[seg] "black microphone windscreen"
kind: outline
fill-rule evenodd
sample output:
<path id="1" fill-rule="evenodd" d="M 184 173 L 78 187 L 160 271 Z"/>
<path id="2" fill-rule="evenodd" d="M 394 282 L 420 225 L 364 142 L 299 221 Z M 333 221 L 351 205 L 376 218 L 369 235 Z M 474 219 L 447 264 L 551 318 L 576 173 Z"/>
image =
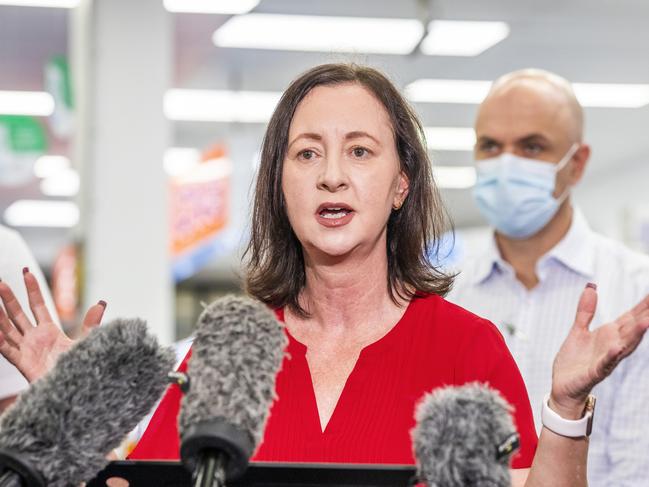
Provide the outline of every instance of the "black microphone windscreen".
<path id="1" fill-rule="evenodd" d="M 518 447 L 518 439 L 511 415 L 512 408 L 498 392 L 482 384 L 473 383 L 458 387 L 440 388 L 425 396 L 416 409 L 417 427 L 412 431 L 415 454 L 417 459 L 420 477 L 431 487 L 509 487 L 511 483 L 509 469 L 509 461 L 512 450 Z"/>
<path id="2" fill-rule="evenodd" d="M 270 407 L 275 397 L 275 379 L 282 362 L 287 341 L 286 334 L 272 311 L 263 304 L 242 296 L 226 296 L 207 306 L 199 319 L 188 367 L 190 382 L 189 392 L 183 397 L 179 422 L 180 431 L 184 447 L 199 429 L 195 425 L 220 423 L 233 426 L 245 436 L 250 447 L 243 450 L 255 449 L 262 438 Z M 253 451 L 242 452 L 249 456 Z"/>
<path id="3" fill-rule="evenodd" d="M 146 323 L 140 320 L 117 320 L 96 328 L 86 337 L 60 356 L 54 368 L 45 376 L 34 383 L 0 419 L 0 449 L 18 456 L 36 468 L 43 476 L 50 487 L 75 486 L 94 477 L 108 462 L 106 457 L 156 404 L 167 386 L 167 373 L 173 368 L 175 357 L 172 350 L 160 347 L 155 337 L 147 332 Z"/>

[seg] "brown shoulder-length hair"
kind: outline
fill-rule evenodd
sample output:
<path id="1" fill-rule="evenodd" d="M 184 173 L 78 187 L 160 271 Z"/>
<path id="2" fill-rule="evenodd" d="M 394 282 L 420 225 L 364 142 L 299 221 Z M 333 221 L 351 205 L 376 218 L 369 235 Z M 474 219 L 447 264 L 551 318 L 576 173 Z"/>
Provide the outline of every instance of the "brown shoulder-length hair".
<path id="1" fill-rule="evenodd" d="M 453 277 L 442 272 L 428 256 L 430 251 L 436 256 L 442 234 L 452 226 L 432 177 L 431 165 L 426 149 L 423 129 L 415 113 L 392 83 L 381 73 L 375 69 L 354 64 L 326 64 L 312 68 L 292 82 L 281 98 L 270 120 L 263 142 L 251 221 L 251 237 L 246 250 L 246 292 L 274 308 L 289 306 L 291 310 L 303 316 L 309 315 L 299 302 L 299 296 L 306 283 L 304 259 L 301 245 L 292 229 L 287 215 L 282 187 L 282 171 L 288 143 L 289 128 L 297 106 L 312 89 L 318 86 L 348 83 L 358 83 L 370 91 L 385 107 L 392 125 L 401 168 L 409 179 L 409 191 L 401 208 L 392 212 L 388 220 L 387 229 L 388 290 L 393 301 L 415 298 L 420 293 L 444 295 L 450 290 Z"/>

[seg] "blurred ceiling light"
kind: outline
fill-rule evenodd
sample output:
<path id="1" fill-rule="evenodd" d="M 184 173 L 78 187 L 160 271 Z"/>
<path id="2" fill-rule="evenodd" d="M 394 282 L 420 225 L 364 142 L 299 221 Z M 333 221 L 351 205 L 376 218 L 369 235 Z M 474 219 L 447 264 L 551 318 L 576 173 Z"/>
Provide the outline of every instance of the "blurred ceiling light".
<path id="1" fill-rule="evenodd" d="M 55 104 L 53 97 L 49 93 L 43 92 L 19 91 L 0 91 L 0 114 L 9 115 L 49 116 L 53 113 Z"/>
<path id="2" fill-rule="evenodd" d="M 420 79 L 408 84 L 405 88 L 405 93 L 407 98 L 413 102 L 446 103 L 454 103 L 477 104 L 481 103 L 484 99 L 488 92 L 492 83 L 491 81 L 456 80 L 436 79 Z"/>
<path id="3" fill-rule="evenodd" d="M 259 4 L 259 0 L 164 0 L 164 5 L 165 9 L 171 12 L 188 13 L 223 14 L 227 15 L 242 14 L 249 12 Z"/>
<path id="4" fill-rule="evenodd" d="M 414 19 L 373 18 L 262 14 L 254 13 L 231 18 L 213 33 L 213 41 L 216 46 L 221 47 L 331 52 L 352 52 L 394 54 L 409 54 L 416 47 L 424 32 L 421 22 Z"/>
<path id="5" fill-rule="evenodd" d="M 466 189 L 475 185 L 476 179 L 476 172 L 474 167 L 470 166 L 437 166 L 433 165 L 433 176 L 438 187 L 448 189 Z"/>
<path id="6" fill-rule="evenodd" d="M 78 172 L 70 168 L 66 168 L 42 180 L 40 185 L 41 191 L 45 196 L 68 197 L 78 195 L 80 184 L 80 180 Z"/>
<path id="7" fill-rule="evenodd" d="M 73 227 L 79 222 L 79 209 L 75 203 L 67 201 L 27 200 L 18 200 L 9 206 L 4 213 L 4 219 L 7 224 L 16 227 Z"/>
<path id="8" fill-rule="evenodd" d="M 429 150 L 448 151 L 472 151 L 475 144 L 475 133 L 473 128 L 461 127 L 424 127 L 427 145 Z"/>
<path id="9" fill-rule="evenodd" d="M 637 108 L 649 104 L 649 84 L 609 84 L 587 83 L 573 83 L 573 88 L 578 99 L 583 107 L 605 107 L 628 108 Z"/>
<path id="10" fill-rule="evenodd" d="M 36 177 L 45 178 L 52 176 L 71 167 L 70 161 L 67 157 L 59 155 L 43 155 L 37 159 L 34 165 L 34 173 Z"/>
<path id="11" fill-rule="evenodd" d="M 27 7 L 39 7 L 62 8 L 72 8 L 77 7 L 81 0 L 0 0 L 0 5 L 20 6 Z"/>
<path id="12" fill-rule="evenodd" d="M 168 175 L 173 177 L 181 175 L 192 169 L 200 163 L 201 159 L 201 154 L 198 149 L 192 148 L 173 147 L 167 149 L 164 154 L 163 162 L 165 171 Z"/>
<path id="13" fill-rule="evenodd" d="M 428 34 L 421 43 L 420 49 L 425 55 L 448 56 L 477 56 L 486 50 L 505 39 L 509 34 L 510 30 L 508 24 L 504 22 L 464 21 L 435 20 L 429 23 Z"/>
<path id="14" fill-rule="evenodd" d="M 434 79 L 419 79 L 407 85 L 404 91 L 410 101 L 418 103 L 453 103 L 476 104 L 481 103 L 489 92 L 492 82 L 485 80 L 456 80 Z M 572 83 L 573 88 L 578 99 L 583 107 L 637 108 L 649 104 L 649 84 L 626 84 Z"/>
<path id="15" fill-rule="evenodd" d="M 164 114 L 172 120 L 259 123 L 267 123 L 271 115 L 281 96 L 280 92 L 273 92 L 210 90 L 194 90 L 172 89 L 166 92 L 164 98 Z"/>

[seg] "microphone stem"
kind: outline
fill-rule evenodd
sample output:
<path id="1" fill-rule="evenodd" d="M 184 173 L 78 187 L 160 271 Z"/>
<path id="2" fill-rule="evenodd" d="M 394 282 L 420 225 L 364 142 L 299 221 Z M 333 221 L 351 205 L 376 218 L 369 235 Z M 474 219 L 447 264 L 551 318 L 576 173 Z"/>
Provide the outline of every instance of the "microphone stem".
<path id="1" fill-rule="evenodd" d="M 0 476 L 0 487 L 22 487 L 23 483 L 20 477 L 17 473 L 11 471 L 7 471 Z"/>
<path id="2" fill-rule="evenodd" d="M 213 451 L 207 451 L 203 453 L 197 469 L 194 487 L 225 487 L 225 468 L 226 456 L 220 453 Z"/>

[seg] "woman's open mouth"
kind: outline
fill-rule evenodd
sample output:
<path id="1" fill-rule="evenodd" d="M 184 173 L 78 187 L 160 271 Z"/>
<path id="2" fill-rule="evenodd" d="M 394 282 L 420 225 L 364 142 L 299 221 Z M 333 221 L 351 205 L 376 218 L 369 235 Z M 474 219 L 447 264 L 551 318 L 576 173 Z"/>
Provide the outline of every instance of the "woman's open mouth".
<path id="1" fill-rule="evenodd" d="M 345 225 L 353 218 L 354 210 L 348 205 L 341 203 L 324 203 L 318 207 L 316 214 L 318 221 L 325 226 L 334 227 Z"/>

